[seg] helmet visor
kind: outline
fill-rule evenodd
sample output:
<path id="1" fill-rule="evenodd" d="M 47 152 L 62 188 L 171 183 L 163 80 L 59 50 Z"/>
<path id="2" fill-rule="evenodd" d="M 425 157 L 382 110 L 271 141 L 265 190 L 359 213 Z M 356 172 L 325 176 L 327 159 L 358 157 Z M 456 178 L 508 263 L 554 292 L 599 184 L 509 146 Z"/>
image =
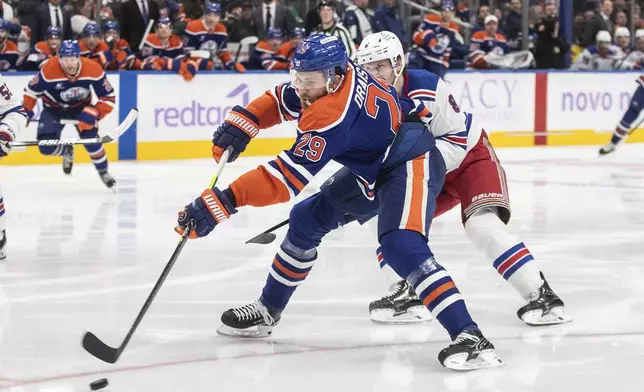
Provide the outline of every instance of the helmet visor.
<path id="1" fill-rule="evenodd" d="M 306 89 L 311 89 L 325 87 L 327 83 L 327 78 L 325 73 L 321 71 L 307 71 L 307 72 L 291 70 L 291 78 L 292 84 L 295 88 L 299 90 Z"/>

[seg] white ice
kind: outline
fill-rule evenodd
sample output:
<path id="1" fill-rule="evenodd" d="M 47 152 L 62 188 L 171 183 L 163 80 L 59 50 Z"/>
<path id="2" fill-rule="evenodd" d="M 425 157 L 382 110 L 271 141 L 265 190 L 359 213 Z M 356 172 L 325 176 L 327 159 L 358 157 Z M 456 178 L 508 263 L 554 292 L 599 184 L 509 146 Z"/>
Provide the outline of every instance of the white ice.
<path id="1" fill-rule="evenodd" d="M 456 209 L 433 223 L 431 243 L 438 260 L 452 273 L 474 317 L 506 363 L 504 368 L 468 373 L 454 373 L 442 368 L 435 357 L 449 343 L 447 334 L 436 321 L 419 326 L 381 326 L 369 322 L 368 303 L 386 293 L 385 280 L 376 264 L 374 227 L 347 226 L 325 239 L 316 268 L 296 293 L 271 339 L 234 341 L 216 335 L 220 314 L 225 310 L 257 299 L 283 231 L 271 246 L 245 245 L 245 240 L 287 217 L 289 205 L 261 209 L 245 208 L 205 239 L 189 241 L 164 287 L 120 360 L 113 365 L 103 363 L 84 352 L 79 342 L 87 329 L 114 347 L 120 343 L 173 250 L 179 237 L 172 231 L 177 212 L 207 186 L 215 164 L 210 161 L 115 163 L 110 168 L 118 182 L 118 195 L 105 189 L 91 165 L 77 165 L 72 177 L 65 177 L 59 166 L 1 167 L 0 173 L 8 219 L 8 259 L 0 263 L 0 391 L 88 392 L 90 382 L 107 376 L 111 385 L 104 391 L 439 391 L 639 391 L 644 381 L 644 145 L 626 145 L 612 156 L 597 158 L 597 147 L 508 149 L 498 150 L 508 173 L 513 209 L 511 227 L 532 251 L 554 289 L 564 299 L 574 322 L 566 326 L 537 328 L 525 326 L 515 314 L 523 302 L 466 239 Z M 220 183 L 224 185 L 264 159 L 247 158 L 228 166 Z M 324 179 L 333 171 L 328 169 L 317 178 Z"/>

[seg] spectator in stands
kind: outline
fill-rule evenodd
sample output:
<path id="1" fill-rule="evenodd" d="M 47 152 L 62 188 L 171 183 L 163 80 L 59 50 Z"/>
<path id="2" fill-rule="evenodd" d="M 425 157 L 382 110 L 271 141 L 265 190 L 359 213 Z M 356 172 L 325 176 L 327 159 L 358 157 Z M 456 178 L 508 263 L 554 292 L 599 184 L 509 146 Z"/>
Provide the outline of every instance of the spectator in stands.
<path id="1" fill-rule="evenodd" d="M 485 30 L 485 24 L 484 22 L 487 16 L 490 15 L 490 10 L 489 6 L 485 5 L 481 5 L 478 10 L 477 17 L 477 24 L 473 27 L 471 31 L 472 35 L 478 31 Z"/>
<path id="2" fill-rule="evenodd" d="M 285 34 L 290 35 L 293 33 L 295 25 L 295 20 L 293 15 L 288 8 L 280 4 L 275 0 L 263 0 L 263 4 L 255 9 L 255 20 L 257 28 L 257 35 L 262 40 L 267 38 L 267 32 L 269 28 L 278 28 Z"/>
<path id="3" fill-rule="evenodd" d="M 45 39 L 47 28 L 51 26 L 60 28 L 64 40 L 67 39 L 72 39 L 72 31 L 69 13 L 61 6 L 61 0 L 49 0 L 47 4 L 41 7 L 33 26 L 30 26 L 32 30 L 32 46 Z"/>
<path id="4" fill-rule="evenodd" d="M 470 0 L 461 0 L 457 6 L 456 10 L 455 15 L 458 18 L 462 21 L 468 23 L 472 23 L 471 17 L 470 6 Z"/>
<path id="5" fill-rule="evenodd" d="M 17 64 L 19 57 L 17 45 L 13 41 L 8 40 L 9 32 L 9 22 L 5 20 L 0 19 L 0 72 L 17 69 Z"/>
<path id="6" fill-rule="evenodd" d="M 622 26 L 616 28 L 615 35 L 615 42 L 616 46 L 620 48 L 624 54 L 624 56 L 628 55 L 632 51 L 631 42 L 631 37 L 630 33 L 629 28 Z"/>
<path id="7" fill-rule="evenodd" d="M 229 33 L 229 42 L 240 42 L 244 38 L 251 36 L 257 36 L 258 33 L 255 19 L 253 16 L 253 7 L 252 3 L 243 3 L 239 17 L 234 17 L 230 19 L 228 27 Z"/>
<path id="8" fill-rule="evenodd" d="M 13 9 L 10 5 L 3 1 L 0 1 L 0 19 L 4 19 L 10 21 L 14 18 L 14 13 Z"/>
<path id="9" fill-rule="evenodd" d="M 81 0 L 75 2 L 73 6 L 73 12 L 71 18 L 71 26 L 73 34 L 75 37 L 80 35 L 87 24 L 88 23 L 93 21 L 94 11 L 94 2 L 91 0 Z"/>
<path id="10" fill-rule="evenodd" d="M 503 27 L 503 32 L 507 37 L 509 46 L 513 50 L 520 48 L 520 42 L 522 35 L 522 17 L 521 13 L 522 9 L 522 5 L 521 0 L 511 0 L 510 9 L 504 20 Z"/>
<path id="11" fill-rule="evenodd" d="M 627 12 L 619 10 L 621 11 L 617 11 L 614 13 L 615 17 L 614 29 L 615 33 L 619 27 L 624 27 L 628 28 L 628 18 L 626 13 Z"/>
<path id="12" fill-rule="evenodd" d="M 382 4 L 376 9 L 374 17 L 374 32 L 389 31 L 394 33 L 402 43 L 405 50 L 410 46 L 409 38 L 405 30 L 403 22 L 397 13 L 397 9 L 396 0 L 383 0 Z"/>
<path id="13" fill-rule="evenodd" d="M 346 9 L 343 18 L 343 26 L 348 29 L 355 44 L 359 46 L 363 39 L 373 32 L 373 24 L 374 12 L 367 7 L 369 2 L 368 0 L 353 0 L 354 4 Z"/>
<path id="14" fill-rule="evenodd" d="M 584 29 L 585 21 L 583 13 L 576 13 L 573 23 L 573 44 L 577 45 L 581 45 L 584 41 Z"/>
<path id="15" fill-rule="evenodd" d="M 537 37 L 535 48 L 535 53 L 536 67 L 539 69 L 560 69 L 565 68 L 565 58 L 570 49 L 570 45 L 559 33 L 559 23 L 557 7 L 553 1 L 546 4 L 545 15 L 540 22 L 535 25 Z"/>
<path id="16" fill-rule="evenodd" d="M 588 70 L 614 70 L 622 61 L 623 57 L 622 52 L 619 48 L 612 44 L 612 39 L 610 34 L 608 31 L 602 30 L 597 33 L 596 40 L 596 44 L 588 46 L 576 60 L 571 69 Z"/>
<path id="17" fill-rule="evenodd" d="M 611 0 L 600 0 L 600 9 L 594 17 L 588 21 L 585 30 L 585 34 L 584 45 L 587 46 L 592 45 L 595 41 L 598 32 L 603 31 L 614 32 L 614 25 L 610 18 L 611 18 L 613 11 L 613 5 Z"/>
<path id="18" fill-rule="evenodd" d="M 343 43 L 346 47 L 349 58 L 354 59 L 355 57 L 356 47 L 348 30 L 340 24 L 336 23 L 335 16 L 335 2 L 332 0 L 321 0 L 318 6 L 318 11 L 320 16 L 321 22 L 310 34 L 319 33 L 333 36 L 337 36 Z"/>
<path id="19" fill-rule="evenodd" d="M 498 56 L 502 56 L 508 53 L 509 49 L 507 44 L 507 40 L 503 34 L 498 31 L 498 18 L 494 15 L 489 15 L 484 20 L 485 26 L 485 30 L 478 31 L 472 36 L 471 41 L 470 53 L 468 59 L 468 68 L 481 69 L 485 69 L 493 67 L 484 59 L 489 53 L 493 53 Z"/>
<path id="20" fill-rule="evenodd" d="M 136 53 L 142 40 L 146 39 L 144 36 L 150 20 L 158 21 L 160 18 L 160 9 L 157 1 L 147 0 L 127 0 L 121 6 L 119 23 L 121 28 L 121 35 L 130 45 L 131 50 Z"/>

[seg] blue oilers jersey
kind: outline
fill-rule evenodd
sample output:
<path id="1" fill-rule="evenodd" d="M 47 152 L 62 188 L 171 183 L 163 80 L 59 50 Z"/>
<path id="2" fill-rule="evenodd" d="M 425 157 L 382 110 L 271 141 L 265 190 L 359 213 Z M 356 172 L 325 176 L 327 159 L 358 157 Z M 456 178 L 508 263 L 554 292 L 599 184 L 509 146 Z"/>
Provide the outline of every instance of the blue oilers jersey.
<path id="1" fill-rule="evenodd" d="M 222 23 L 217 23 L 213 29 L 208 29 L 203 19 L 192 20 L 187 26 L 184 33 L 183 44 L 186 50 L 200 50 L 209 52 L 211 55 L 211 59 L 219 58 L 225 66 L 233 59 L 228 51 L 227 46 L 228 35 L 226 27 Z"/>
<path id="2" fill-rule="evenodd" d="M 97 102 L 93 105 L 99 112 L 99 120 L 110 113 L 114 106 L 116 97 L 114 90 L 101 66 L 93 60 L 81 57 L 81 69 L 79 74 L 73 79 L 68 76 L 62 68 L 57 57 L 53 57 L 44 64 L 25 89 L 24 96 L 24 106 L 28 113 L 33 111 L 37 100 L 41 98 L 45 107 L 61 111 L 81 111 L 84 107 L 92 104 L 92 90 L 96 93 Z"/>
<path id="3" fill-rule="evenodd" d="M 260 128 L 266 128 L 286 120 L 297 120 L 297 138 L 292 148 L 279 154 L 276 159 L 241 177 L 231 185 L 238 205 L 252 205 L 259 206 L 285 202 L 297 195 L 328 162 L 335 161 L 351 170 L 367 198 L 374 198 L 376 180 L 403 119 L 396 89 L 372 77 L 361 67 L 349 62 L 345 78 L 338 90 L 319 99 L 303 110 L 294 88 L 289 84 L 280 85 L 251 103 L 247 109 L 258 117 Z M 434 147 L 433 140 L 423 153 Z"/>
<path id="4" fill-rule="evenodd" d="M 19 57 L 18 49 L 16 44 L 6 39 L 5 42 L 0 49 L 0 71 L 14 70 L 18 68 L 16 68 Z"/>
<path id="5" fill-rule="evenodd" d="M 465 157 L 466 153 L 478 143 L 482 133 L 482 128 L 475 123 L 472 114 L 461 111 L 447 84 L 437 75 L 422 69 L 409 69 L 404 74 L 404 81 L 401 96 L 403 110 L 405 114 L 413 113 L 420 114 L 427 123 L 432 134 L 436 139 L 437 146 L 443 155 L 448 172 L 457 168 Z M 405 99 L 411 99 L 416 102 L 410 103 Z"/>

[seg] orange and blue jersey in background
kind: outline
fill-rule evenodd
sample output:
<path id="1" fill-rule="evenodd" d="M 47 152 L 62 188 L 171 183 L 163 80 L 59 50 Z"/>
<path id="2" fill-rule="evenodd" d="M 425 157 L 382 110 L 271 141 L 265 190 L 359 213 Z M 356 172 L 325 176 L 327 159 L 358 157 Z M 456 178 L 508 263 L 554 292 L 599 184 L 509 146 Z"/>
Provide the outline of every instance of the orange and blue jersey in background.
<path id="1" fill-rule="evenodd" d="M 295 40 L 289 40 L 280 46 L 278 50 L 275 55 L 276 58 L 282 61 L 286 61 L 290 63 L 293 57 L 298 44 Z"/>
<path id="2" fill-rule="evenodd" d="M 25 62 L 22 67 L 22 69 L 27 70 L 38 70 L 44 63 L 46 61 L 55 55 L 47 43 L 47 41 L 40 41 L 32 48 Z"/>
<path id="3" fill-rule="evenodd" d="M 0 71 L 15 70 L 18 62 L 19 56 L 17 45 L 13 42 L 5 39 L 4 43 L 0 46 Z"/>
<path id="4" fill-rule="evenodd" d="M 449 63 L 452 50 L 455 46 L 459 45 L 456 37 L 458 33 L 458 26 L 453 20 L 445 24 L 439 15 L 432 14 L 428 14 L 413 36 L 414 47 L 411 52 L 409 62 L 410 68 L 422 68 L 439 75 L 443 77 L 449 68 Z"/>
<path id="5" fill-rule="evenodd" d="M 208 29 L 203 19 L 199 19 L 190 21 L 185 29 L 183 42 L 186 50 L 204 50 L 210 52 L 220 60 L 225 67 L 229 67 L 232 61 L 232 57 L 227 47 L 228 35 L 225 25 L 217 23 L 213 29 Z M 199 69 L 207 69 L 207 61 L 198 61 L 199 65 Z"/>
<path id="6" fill-rule="evenodd" d="M 113 57 L 109 47 L 103 40 L 99 40 L 98 43 L 94 49 L 90 49 L 83 40 L 79 40 L 79 45 L 81 49 L 81 56 L 89 59 L 95 62 L 105 69 L 109 63 L 113 61 Z"/>
<path id="7" fill-rule="evenodd" d="M 46 62 L 40 70 L 32 79 L 25 89 L 23 106 L 31 118 L 38 99 L 42 99 L 44 107 L 63 113 L 75 118 L 74 114 L 82 111 L 85 106 L 92 104 L 92 89 L 95 93 L 97 101 L 94 105 L 99 114 L 100 120 L 112 111 L 116 99 L 114 90 L 109 82 L 103 69 L 97 62 L 81 57 L 81 68 L 79 74 L 71 79 L 62 68 L 57 57 L 53 57 L 51 61 Z"/>
<path id="8" fill-rule="evenodd" d="M 270 44 L 266 41 L 259 41 L 251 53 L 250 57 L 247 64 L 247 68 L 252 69 L 279 70 L 288 70 L 290 66 L 290 62 L 280 55 L 280 51 L 275 52 Z"/>
<path id="9" fill-rule="evenodd" d="M 506 38 L 502 33 L 498 32 L 493 36 L 489 34 L 486 30 L 480 30 L 473 34 L 471 38 L 470 53 L 468 57 L 468 67 L 473 68 L 488 68 L 487 64 L 484 59 L 485 55 L 491 52 L 493 52 L 501 56 L 507 54 L 510 49 Z"/>
<path id="10" fill-rule="evenodd" d="M 183 53 L 183 43 L 179 36 L 175 35 L 170 36 L 166 45 L 161 40 L 155 33 L 151 33 L 146 38 L 143 46 L 140 52 L 140 56 L 144 63 L 150 62 L 154 62 L 160 65 L 161 69 L 172 70 L 173 68 L 173 61 L 185 57 Z"/>

